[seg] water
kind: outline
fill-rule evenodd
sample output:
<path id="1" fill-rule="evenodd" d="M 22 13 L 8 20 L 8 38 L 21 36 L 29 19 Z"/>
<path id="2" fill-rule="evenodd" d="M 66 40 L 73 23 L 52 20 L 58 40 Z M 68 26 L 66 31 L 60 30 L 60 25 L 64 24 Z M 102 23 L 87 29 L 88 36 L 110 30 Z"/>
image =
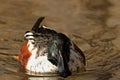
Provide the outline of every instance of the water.
<path id="1" fill-rule="evenodd" d="M 120 12 L 120 0 L 58 0 L 60 1 L 52 0 L 6 0 L 0 0 L 0 80 L 120 80 L 120 26 L 120 18 L 119 20 Z M 44 16 L 46 17 L 44 22 L 42 23 L 44 24 L 55 30 L 63 33 L 70 37 L 70 39 L 76 43 L 82 50 L 85 54 L 87 63 L 86 67 L 87 71 L 83 73 L 75 74 L 66 78 L 63 78 L 57 75 L 52 76 L 48 76 L 48 74 L 44 75 L 31 76 L 27 75 L 19 70 L 20 65 L 17 59 L 13 58 L 13 56 L 17 56 L 19 52 L 20 47 L 22 43 L 23 39 L 24 32 L 25 32 L 31 29 L 34 23 L 40 16 Z"/>

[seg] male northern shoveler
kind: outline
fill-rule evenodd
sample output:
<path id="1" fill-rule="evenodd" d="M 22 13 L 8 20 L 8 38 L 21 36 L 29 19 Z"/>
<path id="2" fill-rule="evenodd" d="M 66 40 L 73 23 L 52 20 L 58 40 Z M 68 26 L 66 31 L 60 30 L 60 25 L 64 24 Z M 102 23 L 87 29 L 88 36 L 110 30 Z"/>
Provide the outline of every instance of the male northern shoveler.
<path id="1" fill-rule="evenodd" d="M 24 36 L 25 40 L 23 43 L 23 45 L 21 47 L 19 55 L 19 60 L 22 65 L 23 65 L 26 70 L 37 73 L 58 73 L 60 76 L 65 77 L 69 76 L 73 72 L 85 71 L 85 57 L 81 50 L 65 35 L 61 33 L 59 33 L 55 31 L 44 26 L 39 27 L 40 24 L 44 18 L 45 17 L 40 17 L 37 21 L 33 27 L 31 31 L 27 31 Z"/>

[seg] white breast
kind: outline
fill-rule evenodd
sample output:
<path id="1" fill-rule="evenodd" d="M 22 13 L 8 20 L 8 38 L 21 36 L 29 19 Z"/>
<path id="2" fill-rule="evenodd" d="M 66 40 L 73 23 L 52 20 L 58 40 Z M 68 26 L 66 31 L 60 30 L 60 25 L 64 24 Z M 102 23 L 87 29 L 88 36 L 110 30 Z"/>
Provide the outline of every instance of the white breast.
<path id="1" fill-rule="evenodd" d="M 48 62 L 47 55 L 41 56 L 36 57 L 38 49 L 37 51 L 37 48 L 34 48 L 33 44 L 29 41 L 28 43 L 29 47 L 28 48 L 29 50 L 32 54 L 29 59 L 27 64 L 26 69 L 33 72 L 41 73 L 45 73 L 52 72 L 52 73 L 57 71 L 57 67 L 54 65 L 49 61 Z M 40 54 L 46 49 L 44 48 L 40 50 L 39 54 Z"/>

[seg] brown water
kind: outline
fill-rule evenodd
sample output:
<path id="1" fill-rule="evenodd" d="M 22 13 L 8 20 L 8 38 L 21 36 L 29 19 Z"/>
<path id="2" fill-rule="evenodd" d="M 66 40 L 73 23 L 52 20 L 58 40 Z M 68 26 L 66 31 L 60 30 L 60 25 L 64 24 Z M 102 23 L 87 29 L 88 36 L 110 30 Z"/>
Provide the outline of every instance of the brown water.
<path id="1" fill-rule="evenodd" d="M 19 62 L 15 59 L 15 56 L 18 55 L 20 46 L 22 44 L 24 32 L 31 29 L 31 28 L 36 20 L 41 16 L 45 16 L 46 18 L 43 23 L 44 24 L 57 31 L 65 34 L 70 37 L 70 39 L 74 41 L 82 50 L 86 56 L 87 64 L 86 68 L 87 70 L 86 72 L 78 74 L 74 74 L 65 79 L 66 80 L 120 80 L 120 0 L 58 0 L 60 1 L 52 0 L 0 0 L 0 80 L 64 80 L 64 78 L 54 75 L 50 76 L 46 75 L 38 76 L 29 76 L 19 70 L 20 66 Z"/>

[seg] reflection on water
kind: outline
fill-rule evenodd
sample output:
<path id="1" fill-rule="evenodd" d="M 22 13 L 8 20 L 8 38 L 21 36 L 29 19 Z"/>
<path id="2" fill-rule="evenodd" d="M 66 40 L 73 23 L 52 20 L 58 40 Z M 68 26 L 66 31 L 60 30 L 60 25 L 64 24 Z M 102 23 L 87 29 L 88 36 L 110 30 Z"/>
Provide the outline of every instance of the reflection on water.
<path id="1" fill-rule="evenodd" d="M 27 78 L 21 79 L 24 80 L 95 80 L 98 73 L 97 73 L 94 71 L 88 71 L 81 73 L 76 73 L 78 74 L 74 73 L 70 76 L 66 78 L 64 78 L 56 74 L 45 74 L 45 73 L 43 74 L 39 74 L 27 73 Z"/>
<path id="2" fill-rule="evenodd" d="M 27 78 L 21 79 L 24 80 L 63 80 L 65 79 L 61 77 L 56 74 L 44 74 L 46 73 L 42 74 L 34 74 L 32 73 L 31 75 L 27 73 Z"/>
<path id="3" fill-rule="evenodd" d="M 18 73 L 22 73 L 23 75 L 27 75 L 25 77 L 20 80 L 96 80 L 96 79 L 98 76 L 100 72 L 93 68 L 87 68 L 85 72 L 76 73 L 72 73 L 72 75 L 67 77 L 68 78 L 64 78 L 58 75 L 59 74 L 49 73 L 41 73 L 37 74 L 39 73 L 35 73 L 28 71 L 25 70 L 27 69 L 24 69 L 20 64 L 19 68 L 18 72 L 19 71 Z"/>
<path id="4" fill-rule="evenodd" d="M 24 73 L 22 74 L 27 74 L 27 79 L 26 77 L 23 79 L 21 80 L 62 80 L 65 79 L 61 77 L 57 74 L 51 73 L 35 73 L 28 71 L 26 71 L 23 67 L 19 67 L 19 72 Z"/>
<path id="5" fill-rule="evenodd" d="M 38 74 L 34 73 L 28 72 L 27 73 L 29 80 L 61 80 L 63 78 L 58 75 L 59 74 L 46 73 Z"/>
<path id="6" fill-rule="evenodd" d="M 63 78 L 53 77 L 29 77 L 29 80 L 65 80 Z"/>
<path id="7" fill-rule="evenodd" d="M 67 80 L 67 78 L 63 78 L 59 76 L 53 76 L 55 75 L 51 76 L 53 75 L 49 76 L 30 76 L 30 75 L 26 78 L 22 80 L 62 80 L 66 79 Z M 68 78 L 68 80 L 69 80 L 69 79 Z"/>

